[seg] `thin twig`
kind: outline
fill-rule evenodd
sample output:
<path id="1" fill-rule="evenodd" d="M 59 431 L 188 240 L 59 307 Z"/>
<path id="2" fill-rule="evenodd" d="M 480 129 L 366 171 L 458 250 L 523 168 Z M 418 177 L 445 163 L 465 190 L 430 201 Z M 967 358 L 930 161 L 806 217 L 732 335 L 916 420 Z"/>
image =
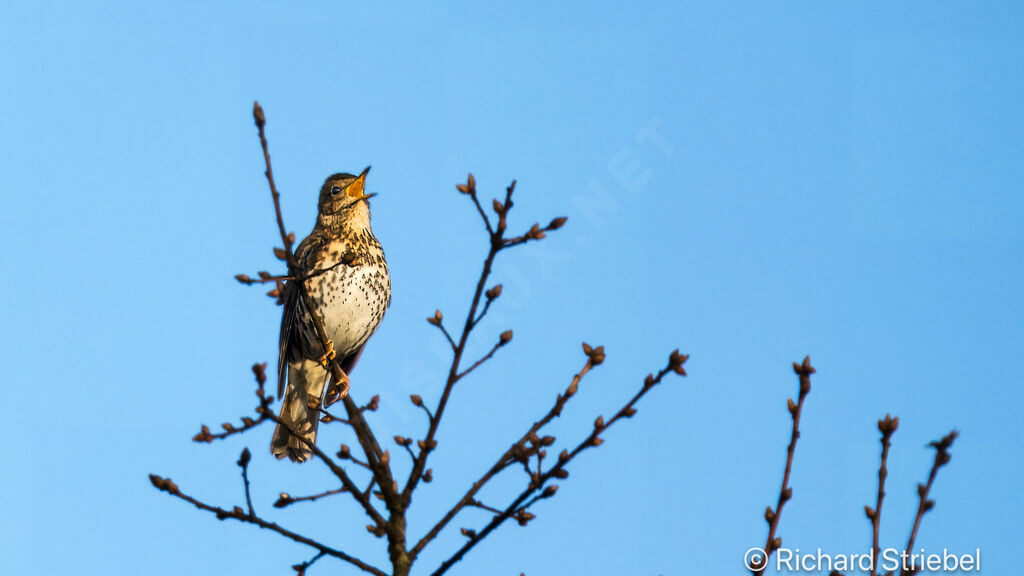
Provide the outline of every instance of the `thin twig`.
<path id="1" fill-rule="evenodd" d="M 878 558 L 880 551 L 880 522 L 883 502 L 885 495 L 885 483 L 887 476 L 887 460 L 893 434 L 897 430 L 899 423 L 899 418 L 892 418 L 888 413 L 884 418 L 878 421 L 878 428 L 881 434 L 881 443 L 882 447 L 878 477 L 878 487 L 875 507 L 865 506 L 866 515 L 872 523 L 872 562 L 869 576 L 875 576 Z"/>
<path id="2" fill-rule="evenodd" d="M 248 448 L 244 448 L 237 463 L 242 468 L 242 477 L 244 485 L 244 492 L 248 513 L 251 516 L 256 516 L 252 502 L 250 490 L 250 482 L 248 478 L 248 466 L 251 460 L 251 454 Z"/>
<path id="3" fill-rule="evenodd" d="M 944 437 L 929 444 L 936 451 L 933 463 L 926 484 L 918 484 L 917 489 L 919 500 L 918 506 L 913 525 L 905 551 L 904 558 L 910 557 L 924 515 L 934 507 L 935 501 L 928 498 L 939 469 L 949 463 L 951 459 L 950 448 L 958 435 L 958 431 L 954 430 Z M 901 569 L 900 576 L 911 576 L 920 571 L 921 567 L 911 569 L 904 565 Z"/>
<path id="4" fill-rule="evenodd" d="M 228 422 L 221 425 L 225 432 L 213 434 L 206 425 L 202 425 L 200 432 L 191 439 L 195 442 L 204 443 L 210 443 L 214 440 L 223 439 L 235 434 L 243 433 L 256 427 L 268 420 L 261 409 L 267 409 L 273 402 L 273 396 L 266 394 L 264 387 L 266 380 L 266 363 L 256 363 L 251 368 L 257 382 L 257 389 L 256 394 L 259 399 L 260 403 L 256 410 L 258 418 L 254 419 L 246 416 L 241 418 L 242 426 L 236 427 Z"/>
<path id="5" fill-rule="evenodd" d="M 304 576 L 307 569 L 317 562 L 321 558 L 326 554 L 322 551 L 310 559 L 302 563 L 297 565 L 293 565 L 292 567 L 296 572 L 296 576 Z"/>
<path id="6" fill-rule="evenodd" d="M 294 237 L 286 231 L 280 205 L 280 196 L 274 181 L 270 158 L 268 143 L 265 134 L 265 117 L 263 109 L 258 102 L 254 102 L 253 116 L 258 129 L 259 137 L 265 161 L 265 175 L 272 194 L 277 224 L 282 240 L 290 273 L 297 269 L 292 247 Z"/>
<path id="7" fill-rule="evenodd" d="M 340 488 L 326 491 L 308 496 L 294 497 L 287 493 L 283 492 L 279 494 L 279 499 L 272 505 L 276 508 L 284 508 L 295 503 L 307 501 L 311 502 L 334 495 L 348 492 L 347 488 L 343 486 Z"/>
<path id="8" fill-rule="evenodd" d="M 206 504 L 182 492 L 178 486 L 170 479 L 151 474 L 149 478 L 154 487 L 175 497 L 190 503 L 198 508 L 215 514 L 219 520 L 232 519 L 273 531 L 294 541 L 311 547 L 323 553 L 347 562 L 377 576 L 388 576 L 385 572 L 368 564 L 363 561 L 344 552 L 328 546 L 324 544 L 286 529 L 276 523 L 265 520 L 255 515 L 245 513 L 239 506 L 230 511 L 223 508 Z"/>
<path id="9" fill-rule="evenodd" d="M 804 402 L 811 388 L 811 381 L 810 376 L 816 372 L 810 363 L 810 359 L 807 355 L 801 364 L 793 363 L 794 370 L 799 377 L 799 391 L 798 400 L 795 404 L 792 399 L 788 399 L 788 409 L 792 418 L 792 427 L 790 441 L 787 448 L 787 456 L 782 483 L 776 507 L 774 511 L 769 506 L 765 511 L 765 518 L 769 525 L 768 537 L 764 549 L 765 554 L 763 560 L 756 569 L 751 569 L 755 576 L 761 576 L 767 567 L 770 558 L 774 551 L 781 547 L 781 538 L 777 538 L 776 534 L 783 506 L 792 496 L 792 489 L 789 484 L 796 444 L 800 435 L 799 426 Z"/>
<path id="10" fill-rule="evenodd" d="M 456 380 L 460 380 L 492 357 L 497 351 L 499 349 L 507 344 L 511 339 L 511 331 L 502 332 L 502 336 L 487 354 L 475 362 L 468 368 L 456 376 Z"/>

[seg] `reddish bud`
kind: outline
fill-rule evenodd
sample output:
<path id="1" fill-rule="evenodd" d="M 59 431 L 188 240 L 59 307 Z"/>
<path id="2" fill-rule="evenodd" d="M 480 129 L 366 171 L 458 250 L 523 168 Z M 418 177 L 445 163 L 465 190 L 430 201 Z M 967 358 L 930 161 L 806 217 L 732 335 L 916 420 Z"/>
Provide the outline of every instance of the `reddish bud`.
<path id="1" fill-rule="evenodd" d="M 212 441 L 213 439 L 209 429 L 206 425 L 202 425 L 201 430 L 198 434 L 193 437 L 193 442 L 207 443 Z"/>
<path id="2" fill-rule="evenodd" d="M 804 360 L 799 365 L 794 361 L 793 366 L 795 373 L 801 376 L 809 376 L 815 373 L 816 371 L 811 364 L 809 356 L 805 356 Z"/>
<path id="3" fill-rule="evenodd" d="M 266 372 L 267 363 L 257 363 L 252 366 L 252 370 L 256 378 L 258 383 L 262 386 L 266 381 Z"/>
<path id="4" fill-rule="evenodd" d="M 887 414 L 886 414 L 885 418 L 878 421 L 878 430 L 885 436 L 890 436 L 898 429 L 899 421 L 898 417 L 894 418 Z"/>
<path id="5" fill-rule="evenodd" d="M 254 102 L 253 113 L 255 123 L 259 128 L 263 128 L 265 124 L 265 117 L 264 112 L 258 101 Z"/>
<path id="6" fill-rule="evenodd" d="M 683 376 L 687 375 L 683 365 L 688 359 L 690 355 L 682 354 L 676 349 L 670 354 L 669 365 L 676 374 Z"/>

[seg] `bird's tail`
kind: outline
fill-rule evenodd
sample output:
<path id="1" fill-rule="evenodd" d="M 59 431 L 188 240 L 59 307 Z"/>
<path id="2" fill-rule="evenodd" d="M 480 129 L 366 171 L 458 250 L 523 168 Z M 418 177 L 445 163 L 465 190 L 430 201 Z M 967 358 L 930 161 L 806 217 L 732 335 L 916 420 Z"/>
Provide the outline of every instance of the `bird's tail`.
<path id="1" fill-rule="evenodd" d="M 272 453 L 278 458 L 287 457 L 296 462 L 303 462 L 312 456 L 311 444 L 315 444 L 321 413 L 319 411 L 328 374 L 321 365 L 311 360 L 304 360 L 298 363 L 289 363 L 287 388 L 279 417 L 286 427 L 279 424 L 275 430 L 271 446 Z"/>

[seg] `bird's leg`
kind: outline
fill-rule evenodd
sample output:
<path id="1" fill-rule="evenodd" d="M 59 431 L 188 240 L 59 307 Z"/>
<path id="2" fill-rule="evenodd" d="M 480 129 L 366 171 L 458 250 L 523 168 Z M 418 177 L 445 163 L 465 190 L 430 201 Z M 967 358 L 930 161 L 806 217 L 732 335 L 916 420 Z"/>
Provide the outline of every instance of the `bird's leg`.
<path id="1" fill-rule="evenodd" d="M 322 365 L 326 367 L 329 360 L 335 359 L 336 355 L 334 348 L 333 341 L 327 338 L 326 346 L 327 350 L 319 359 L 319 361 Z"/>

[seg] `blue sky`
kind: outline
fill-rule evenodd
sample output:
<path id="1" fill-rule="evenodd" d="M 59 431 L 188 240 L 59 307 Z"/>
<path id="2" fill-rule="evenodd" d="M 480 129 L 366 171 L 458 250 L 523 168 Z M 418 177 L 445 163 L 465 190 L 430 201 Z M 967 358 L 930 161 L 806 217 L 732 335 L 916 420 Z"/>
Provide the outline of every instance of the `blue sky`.
<path id="1" fill-rule="evenodd" d="M 381 438 L 424 433 L 410 392 L 436 402 L 447 366 L 443 338 L 423 320 L 438 307 L 451 319 L 463 316 L 486 246 L 472 206 L 452 188 L 472 170 L 483 194 L 498 195 L 513 177 L 519 182 L 512 229 L 565 214 L 570 223 L 543 243 L 501 256 L 494 277 L 506 287 L 470 354 L 483 353 L 501 330 L 515 329 L 515 342 L 458 389 L 432 462 L 436 480 L 418 491 L 409 531 L 419 536 L 553 399 L 582 363 L 579 341 L 606 345 L 608 357 L 555 428 L 561 447 L 585 436 L 596 413 L 611 414 L 676 346 L 691 355 L 688 379 L 670 381 L 639 406 L 639 416 L 608 432 L 604 446 L 579 458 L 555 499 L 538 507 L 531 527 L 508 526 L 478 547 L 454 574 L 742 574 L 742 554 L 765 539 L 763 508 L 777 496 L 788 432 L 787 397 L 797 392 L 789 362 L 810 354 L 817 369 L 780 532 L 787 546 L 847 553 L 867 551 L 871 532 L 861 507 L 873 501 L 879 449 L 875 421 L 889 411 L 902 419 L 893 443 L 882 536 L 886 546 L 903 546 L 932 455 L 925 444 L 956 427 L 963 432 L 932 493 L 939 504 L 925 520 L 918 543 L 929 551 L 981 549 L 985 573 L 1013 571 L 1021 512 L 1020 350 L 1024 344 L 1022 294 L 1022 14 L 1016 3 L 635 3 L 392 4 L 374 7 L 351 3 L 8 3 L 0 28 L 0 138 L 4 283 L 1 339 L 6 377 L 0 489 L 0 573 L 283 574 L 310 555 L 304 547 L 251 527 L 218 521 L 152 489 L 145 475 L 159 472 L 206 501 L 232 506 L 241 502 L 236 454 L 250 446 L 255 504 L 266 514 L 383 566 L 386 556 L 349 500 L 278 511 L 269 508 L 279 490 L 299 495 L 333 487 L 323 466 L 277 463 L 268 454 L 270 428 L 210 446 L 189 442 L 200 425 L 236 420 L 254 405 L 249 365 L 274 358 L 280 309 L 231 275 L 280 268 L 271 253 L 276 233 L 250 110 L 254 98 L 263 103 L 286 222 L 301 238 L 313 225 L 316 191 L 326 175 L 372 165 L 373 223 L 392 267 L 393 304 L 352 378 L 354 397 L 383 396 L 372 422 Z M 482 527 L 487 513 L 468 512 L 421 557 L 421 574 L 462 543 L 456 527 Z M 325 561 L 310 574 L 353 572 Z M 499 484 L 485 499 L 498 504 L 511 482 Z M 349 438 L 329 431 L 320 440 L 330 447 Z"/>

